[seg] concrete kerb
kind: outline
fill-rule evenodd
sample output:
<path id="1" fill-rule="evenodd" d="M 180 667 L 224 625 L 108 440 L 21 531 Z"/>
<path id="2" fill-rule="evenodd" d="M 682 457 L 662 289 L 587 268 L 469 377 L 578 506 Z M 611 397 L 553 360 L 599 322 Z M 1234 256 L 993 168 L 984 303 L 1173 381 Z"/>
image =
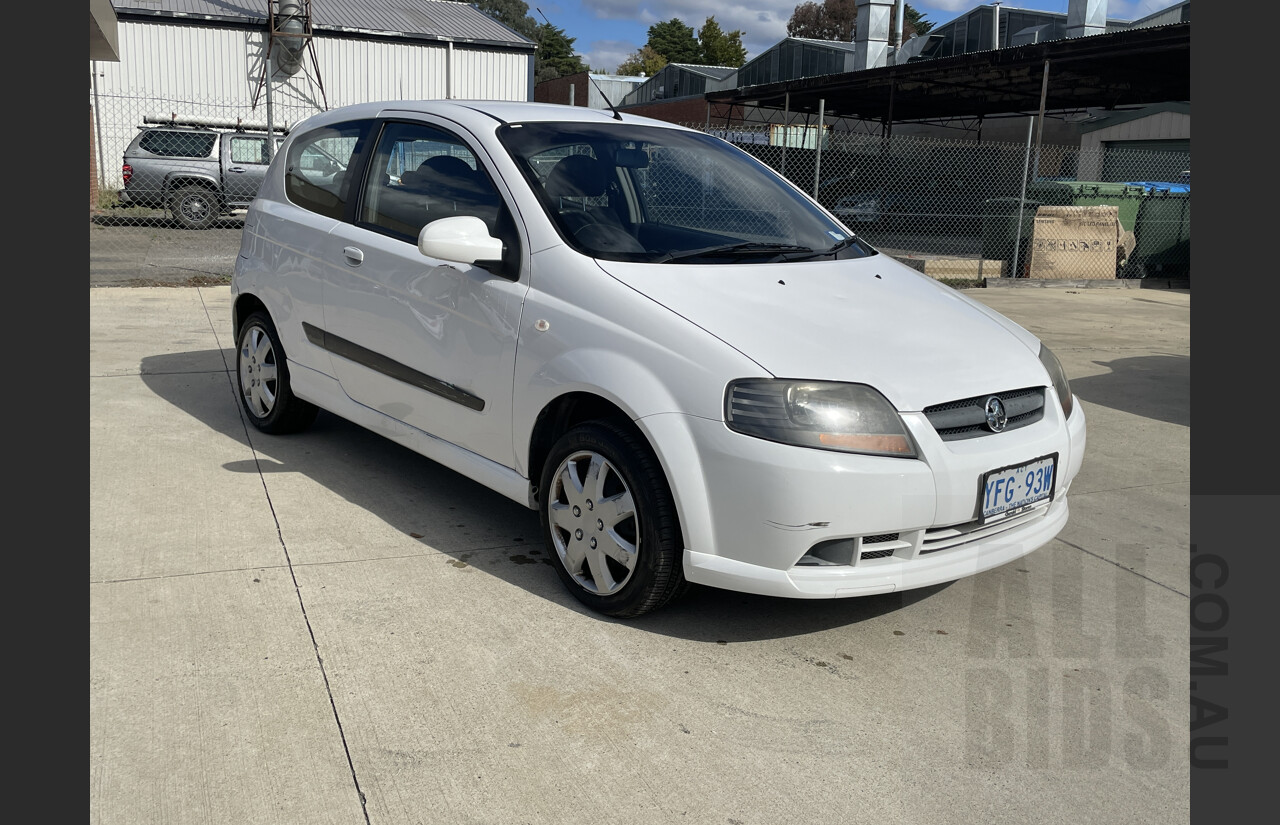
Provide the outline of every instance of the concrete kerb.
<path id="1" fill-rule="evenodd" d="M 1036 279 L 999 277 L 982 279 L 986 288 L 1055 288 L 1146 289 L 1190 289 L 1190 279 Z"/>

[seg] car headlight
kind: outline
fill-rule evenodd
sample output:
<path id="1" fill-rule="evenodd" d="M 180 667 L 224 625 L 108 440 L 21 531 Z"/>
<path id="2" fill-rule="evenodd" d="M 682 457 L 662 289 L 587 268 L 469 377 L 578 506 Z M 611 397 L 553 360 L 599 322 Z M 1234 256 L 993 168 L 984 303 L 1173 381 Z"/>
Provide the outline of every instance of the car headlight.
<path id="1" fill-rule="evenodd" d="M 1049 348 L 1041 343 L 1039 359 L 1051 378 L 1052 384 L 1059 398 L 1065 417 L 1070 417 L 1074 402 L 1066 374 L 1059 361 Z"/>
<path id="2" fill-rule="evenodd" d="M 897 411 L 879 392 L 867 385 L 830 382 L 769 379 L 742 379 L 730 383 L 726 392 L 725 419 L 729 428 L 740 433 L 786 444 L 855 453 L 913 458 L 917 455 L 915 447 Z"/>

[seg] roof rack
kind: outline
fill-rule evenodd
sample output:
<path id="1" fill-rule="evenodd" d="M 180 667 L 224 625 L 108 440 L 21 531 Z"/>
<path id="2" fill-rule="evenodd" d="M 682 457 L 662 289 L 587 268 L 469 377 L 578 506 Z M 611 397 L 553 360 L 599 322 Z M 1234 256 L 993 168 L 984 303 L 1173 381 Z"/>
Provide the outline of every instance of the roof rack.
<path id="1" fill-rule="evenodd" d="M 231 130 L 239 132 L 253 131 L 258 132 L 267 132 L 267 124 L 259 121 L 246 121 L 241 118 L 214 118 L 191 116 L 180 116 L 175 113 L 165 114 L 151 114 L 143 117 L 143 124 L 183 127 L 199 127 Z M 274 132 L 287 134 L 292 126 L 288 123 L 274 125 Z"/>

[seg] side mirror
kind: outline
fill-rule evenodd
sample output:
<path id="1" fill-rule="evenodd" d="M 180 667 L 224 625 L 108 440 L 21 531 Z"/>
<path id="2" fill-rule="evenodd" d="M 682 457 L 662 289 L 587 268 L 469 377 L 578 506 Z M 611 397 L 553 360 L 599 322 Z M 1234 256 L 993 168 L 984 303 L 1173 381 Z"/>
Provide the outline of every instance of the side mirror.
<path id="1" fill-rule="evenodd" d="M 473 216 L 456 216 L 436 220 L 425 225 L 420 232 L 418 239 L 418 249 L 424 256 L 462 263 L 473 264 L 479 262 L 501 262 L 504 242 L 489 235 L 488 228 L 482 220 Z"/>

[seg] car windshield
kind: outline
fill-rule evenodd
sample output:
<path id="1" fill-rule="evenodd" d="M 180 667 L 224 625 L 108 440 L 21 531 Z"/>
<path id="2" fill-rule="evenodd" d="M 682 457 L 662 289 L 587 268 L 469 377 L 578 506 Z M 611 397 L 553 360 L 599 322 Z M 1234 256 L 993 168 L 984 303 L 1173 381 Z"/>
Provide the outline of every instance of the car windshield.
<path id="1" fill-rule="evenodd" d="M 875 252 L 783 182 L 777 174 L 751 156 L 714 137 L 686 130 L 620 123 L 519 123 L 502 126 L 498 134 L 567 242 L 582 253 L 598 258 L 649 263 L 763 263 L 867 256 Z"/>

